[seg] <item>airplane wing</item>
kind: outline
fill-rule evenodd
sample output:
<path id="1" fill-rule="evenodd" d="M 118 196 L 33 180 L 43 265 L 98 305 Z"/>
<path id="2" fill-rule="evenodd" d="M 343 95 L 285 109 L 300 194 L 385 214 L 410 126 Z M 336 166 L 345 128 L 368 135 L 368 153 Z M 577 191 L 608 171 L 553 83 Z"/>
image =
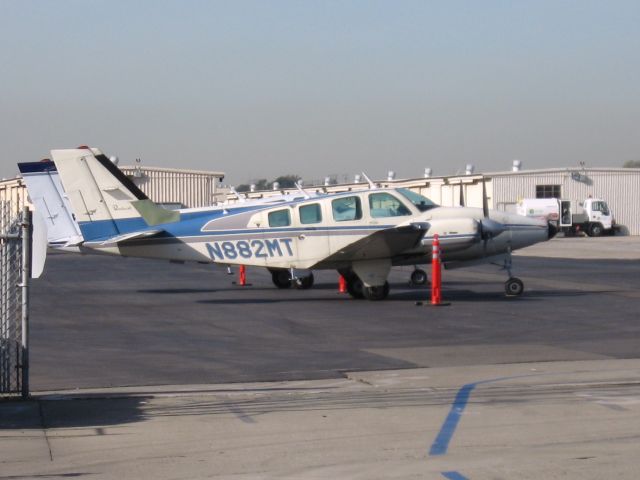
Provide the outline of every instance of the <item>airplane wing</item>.
<path id="1" fill-rule="evenodd" d="M 318 266 L 326 267 L 331 265 L 362 260 L 368 260 L 384 258 L 391 258 L 402 255 L 419 246 L 422 239 L 429 228 L 429 224 L 425 223 L 413 223 L 408 225 L 390 228 L 378 231 L 349 245 L 318 263 Z"/>

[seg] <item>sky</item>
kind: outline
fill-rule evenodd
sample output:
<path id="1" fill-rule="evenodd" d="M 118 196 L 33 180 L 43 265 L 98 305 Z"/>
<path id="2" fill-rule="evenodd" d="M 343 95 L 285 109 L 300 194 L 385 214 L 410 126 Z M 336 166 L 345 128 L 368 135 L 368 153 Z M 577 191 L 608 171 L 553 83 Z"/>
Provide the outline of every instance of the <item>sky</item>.
<path id="1" fill-rule="evenodd" d="M 420 177 L 428 166 L 436 176 L 463 172 L 466 164 L 473 164 L 477 172 L 510 170 L 513 159 L 522 160 L 524 169 L 578 165 L 615 167 L 640 158 L 640 1 L 457 1 L 336 1 L 56 0 L 0 0 L 0 177 L 15 177 L 17 162 L 41 160 L 52 149 L 91 145 L 119 158 L 123 166 L 141 158 L 143 165 L 224 171 L 229 185 L 291 173 L 313 180 L 365 171 L 371 178 L 382 178 L 393 169 L 399 178 Z"/>

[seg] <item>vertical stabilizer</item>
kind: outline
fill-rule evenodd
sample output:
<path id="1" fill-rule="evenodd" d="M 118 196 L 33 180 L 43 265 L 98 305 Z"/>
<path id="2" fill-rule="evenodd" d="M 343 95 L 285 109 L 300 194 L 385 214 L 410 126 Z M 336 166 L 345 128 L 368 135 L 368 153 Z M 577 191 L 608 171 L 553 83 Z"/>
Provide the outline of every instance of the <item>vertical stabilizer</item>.
<path id="1" fill-rule="evenodd" d="M 149 200 L 146 195 L 103 154 L 98 149 L 79 148 L 77 149 L 51 150 L 51 156 L 55 163 L 74 214 L 86 241 L 101 240 L 127 233 L 147 229 L 151 224 L 166 223 L 179 220 L 178 212 L 172 213 L 159 207 Z"/>

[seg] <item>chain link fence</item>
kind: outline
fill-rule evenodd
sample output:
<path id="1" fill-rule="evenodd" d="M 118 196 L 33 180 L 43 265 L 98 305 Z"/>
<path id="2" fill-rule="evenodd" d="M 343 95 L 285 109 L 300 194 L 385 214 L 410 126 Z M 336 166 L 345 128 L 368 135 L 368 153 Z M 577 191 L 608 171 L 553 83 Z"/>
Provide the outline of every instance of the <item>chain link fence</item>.
<path id="1" fill-rule="evenodd" d="M 31 223 L 31 213 L 26 207 L 21 213 L 16 213 L 10 202 L 0 202 L 0 397 L 16 395 L 27 397 L 29 392 L 28 379 L 28 350 L 27 346 L 28 332 L 28 289 L 30 269 Z"/>

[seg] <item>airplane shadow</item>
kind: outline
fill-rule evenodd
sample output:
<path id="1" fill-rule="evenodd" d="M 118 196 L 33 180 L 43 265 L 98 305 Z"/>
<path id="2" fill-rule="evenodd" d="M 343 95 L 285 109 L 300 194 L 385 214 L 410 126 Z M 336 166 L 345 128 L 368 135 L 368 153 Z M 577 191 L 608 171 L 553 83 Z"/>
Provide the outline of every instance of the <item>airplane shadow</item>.
<path id="1" fill-rule="evenodd" d="M 607 290 L 597 291 L 563 290 L 545 290 L 525 291 L 523 295 L 516 297 L 508 297 L 501 291 L 490 292 L 486 291 L 482 292 L 465 289 L 451 290 L 447 289 L 442 292 L 443 302 L 523 302 L 540 301 L 546 298 L 559 297 L 575 297 L 588 296 L 596 294 L 608 294 L 616 292 Z M 226 304 L 230 305 L 241 304 L 266 304 L 308 302 L 351 302 L 370 303 L 363 300 L 353 299 L 347 294 L 336 294 L 336 297 L 312 297 L 307 295 L 299 296 L 284 295 L 278 298 L 257 298 L 249 296 L 240 298 L 200 299 L 196 303 L 207 304 Z M 377 304 L 382 304 L 390 302 L 427 302 L 431 299 L 429 290 L 423 289 L 408 290 L 392 292 L 387 299 L 381 302 L 371 302 Z"/>
<path id="2" fill-rule="evenodd" d="M 0 402 L 0 430 L 35 430 L 65 428 L 87 428 L 74 435 L 74 438 L 102 436 L 107 435 L 111 436 L 124 434 L 105 431 L 106 428 L 120 425 L 146 421 L 159 414 L 158 410 L 164 408 L 153 404 L 154 396 L 136 392 L 124 394 L 64 394 L 33 397 L 26 401 L 18 399 Z M 158 392 L 163 395 L 175 395 L 199 399 L 186 401 L 191 402 L 219 404 L 219 394 L 238 392 L 238 389 L 217 388 L 184 392 L 169 390 Z M 264 394 L 277 394 L 281 391 L 288 393 L 295 392 L 317 391 L 317 387 L 288 387 L 260 387 L 243 389 L 242 393 L 253 392 Z M 175 416 L 191 414 L 183 407 L 171 407 L 176 409 Z M 220 413 L 229 413 L 229 406 L 216 406 Z M 339 388 L 326 386 L 325 390 L 333 390 Z M 214 408 L 206 413 L 217 413 Z"/>
<path id="3" fill-rule="evenodd" d="M 88 431 L 85 436 L 92 437 L 98 435 L 104 435 L 103 427 L 139 422 L 146 419 L 144 408 L 150 398 L 145 396 L 110 398 L 89 398 L 67 397 L 61 395 L 52 400 L 35 398 L 25 401 L 20 400 L 0 402 L 0 430 L 19 430 L 84 427 L 96 427 L 96 431 Z"/>
<path id="4" fill-rule="evenodd" d="M 219 289 L 209 289 L 187 288 L 169 288 L 165 289 L 143 289 L 137 290 L 138 293 L 159 294 L 178 294 L 201 293 L 215 293 L 221 290 Z"/>

